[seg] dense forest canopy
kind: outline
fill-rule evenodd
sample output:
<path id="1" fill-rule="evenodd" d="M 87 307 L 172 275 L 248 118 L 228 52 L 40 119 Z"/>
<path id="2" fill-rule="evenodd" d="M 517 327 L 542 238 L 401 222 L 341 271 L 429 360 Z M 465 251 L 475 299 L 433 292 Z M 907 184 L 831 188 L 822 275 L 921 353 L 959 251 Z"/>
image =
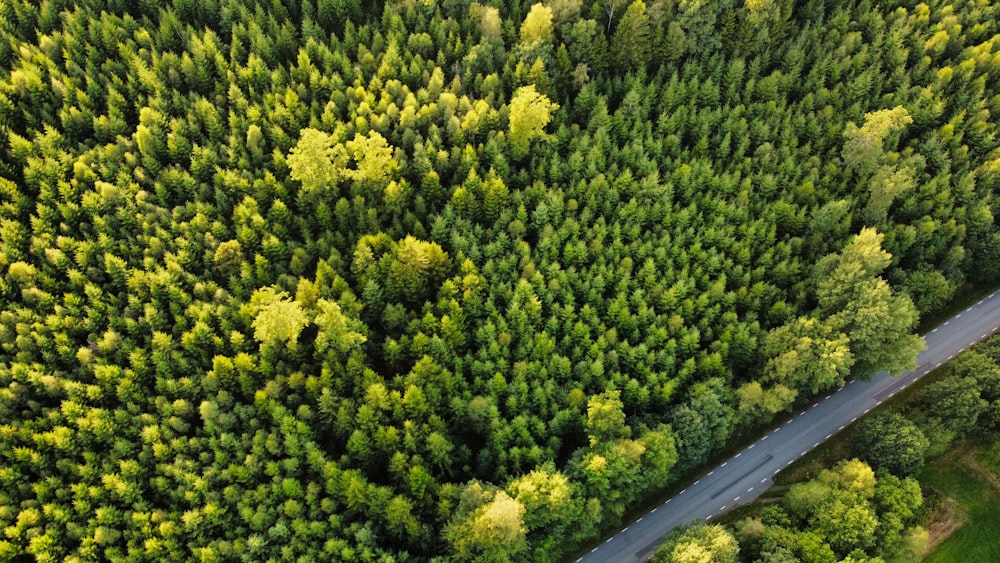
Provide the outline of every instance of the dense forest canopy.
<path id="1" fill-rule="evenodd" d="M 987 1 L 611 0 L 493 1 L 229 0 L 6 0 L 0 8 L 0 560 L 25 555 L 47 560 L 553 560 L 616 523 L 641 493 L 667 485 L 731 439 L 850 376 L 910 366 L 922 343 L 912 333 L 919 314 L 939 310 L 968 281 L 993 281 L 1000 272 L 1000 239 L 992 210 L 1000 179 L 1000 41 L 997 4 Z"/>

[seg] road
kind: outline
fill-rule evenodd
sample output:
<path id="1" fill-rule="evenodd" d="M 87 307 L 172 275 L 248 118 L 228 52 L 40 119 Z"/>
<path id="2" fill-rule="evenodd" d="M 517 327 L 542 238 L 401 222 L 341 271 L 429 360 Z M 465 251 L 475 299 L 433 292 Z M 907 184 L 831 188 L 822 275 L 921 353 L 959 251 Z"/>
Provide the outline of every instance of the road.
<path id="1" fill-rule="evenodd" d="M 951 318 L 924 336 L 927 347 L 919 356 L 917 368 L 894 377 L 882 372 L 869 381 L 853 380 L 839 390 L 821 398 L 786 422 L 703 475 L 690 486 L 637 519 L 577 560 L 578 563 L 631 563 L 643 561 L 649 557 L 666 534 L 675 528 L 696 521 L 707 521 L 734 507 L 751 502 L 768 489 L 777 473 L 921 377 L 1000 328 L 1000 290 Z"/>

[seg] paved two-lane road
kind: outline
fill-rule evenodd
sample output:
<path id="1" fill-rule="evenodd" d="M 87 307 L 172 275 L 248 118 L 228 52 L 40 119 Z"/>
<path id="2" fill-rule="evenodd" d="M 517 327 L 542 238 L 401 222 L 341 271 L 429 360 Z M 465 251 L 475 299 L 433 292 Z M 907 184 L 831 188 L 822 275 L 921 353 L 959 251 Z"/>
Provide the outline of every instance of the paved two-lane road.
<path id="1" fill-rule="evenodd" d="M 1000 290 L 980 301 L 924 336 L 928 348 L 919 355 L 917 368 L 894 378 L 882 372 L 868 382 L 852 381 L 838 391 L 826 396 L 707 473 L 686 489 L 642 516 L 579 559 L 579 563 L 615 562 L 632 563 L 646 560 L 668 531 L 696 520 L 708 520 L 736 506 L 749 503 L 769 488 L 775 474 L 927 373 L 1000 328 Z"/>

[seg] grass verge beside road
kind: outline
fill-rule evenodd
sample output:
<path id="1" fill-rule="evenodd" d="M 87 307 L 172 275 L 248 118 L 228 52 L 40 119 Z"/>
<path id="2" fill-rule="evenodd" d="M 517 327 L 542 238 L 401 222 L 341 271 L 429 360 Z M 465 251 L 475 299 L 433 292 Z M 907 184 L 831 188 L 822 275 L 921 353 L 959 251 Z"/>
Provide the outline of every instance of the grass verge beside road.
<path id="1" fill-rule="evenodd" d="M 946 498 L 956 502 L 962 515 L 960 526 L 945 538 L 932 538 L 932 543 L 936 539 L 940 542 L 923 561 L 930 563 L 949 563 L 965 561 L 1000 561 L 1000 491 L 998 487 L 998 476 L 982 466 L 977 460 L 979 448 L 967 442 L 953 448 L 928 464 L 918 477 L 923 488 L 930 488 Z M 931 518 L 947 518 L 947 510 L 937 510 Z M 927 524 L 929 530 L 934 531 L 934 520 Z"/>

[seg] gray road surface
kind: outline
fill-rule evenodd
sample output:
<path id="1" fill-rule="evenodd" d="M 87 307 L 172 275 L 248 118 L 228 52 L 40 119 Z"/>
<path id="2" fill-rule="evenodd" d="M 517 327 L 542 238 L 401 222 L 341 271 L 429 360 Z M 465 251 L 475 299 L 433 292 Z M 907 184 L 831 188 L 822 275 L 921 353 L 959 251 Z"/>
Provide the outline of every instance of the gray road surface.
<path id="1" fill-rule="evenodd" d="M 775 474 L 927 373 L 1000 328 L 1000 290 L 990 295 L 925 335 L 927 349 L 919 355 L 917 368 L 896 377 L 881 372 L 868 382 L 852 381 L 839 390 L 823 397 L 776 429 L 759 439 L 708 472 L 690 486 L 637 519 L 579 559 L 577 563 L 632 563 L 646 560 L 668 531 L 696 520 L 706 521 L 734 507 L 751 502 L 770 487 Z"/>

